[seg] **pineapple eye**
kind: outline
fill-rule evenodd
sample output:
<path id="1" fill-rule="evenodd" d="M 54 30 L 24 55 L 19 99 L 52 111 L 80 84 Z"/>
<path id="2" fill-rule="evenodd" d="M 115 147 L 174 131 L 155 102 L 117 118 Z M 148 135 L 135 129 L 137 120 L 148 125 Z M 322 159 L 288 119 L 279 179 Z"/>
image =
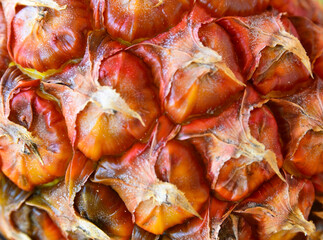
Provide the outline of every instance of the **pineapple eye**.
<path id="1" fill-rule="evenodd" d="M 49 70 L 58 69 L 64 64 L 70 60 L 82 57 L 84 53 L 86 45 L 86 37 L 88 32 L 92 30 L 91 21 L 91 13 L 88 5 L 85 0 L 70 1 L 72 0 L 24 1 L 17 0 L 17 1 L 6 2 L 5 6 L 5 16 L 8 21 L 8 26 L 11 30 L 8 36 L 9 47 L 8 50 L 11 57 L 15 62 L 24 68 L 28 68 L 35 69 L 40 72 L 45 72 Z"/>
<path id="2" fill-rule="evenodd" d="M 45 98 L 46 93 L 40 90 L 40 80 L 33 80 L 24 74 L 15 66 L 8 68 L 1 80 L 1 85 L 6 87 L 1 89 L 3 95 L 12 97 L 5 100 L 2 106 L 8 113 L 7 117 L 1 109 L 0 117 L 1 121 L 1 132 L 3 135 L 0 142 L 1 148 L 0 154 L 2 161 L 1 170 L 7 177 L 21 188 L 27 191 L 31 191 L 37 186 L 48 183 L 59 177 L 64 176 L 68 163 L 72 156 L 72 147 L 68 138 L 65 121 L 56 101 L 52 97 Z"/>
<path id="3" fill-rule="evenodd" d="M 121 1 L 97 0 L 91 0 L 91 6 L 93 10 L 95 27 L 98 29 L 105 28 L 112 37 L 116 39 L 121 39 L 129 43 L 142 41 L 144 39 L 158 35 L 158 34 L 166 31 L 180 22 L 181 18 L 192 9 L 194 2 L 193 0 L 187 0 L 183 1 L 179 0 L 159 0 L 153 1 L 141 0 L 137 1 L 133 0 Z"/>

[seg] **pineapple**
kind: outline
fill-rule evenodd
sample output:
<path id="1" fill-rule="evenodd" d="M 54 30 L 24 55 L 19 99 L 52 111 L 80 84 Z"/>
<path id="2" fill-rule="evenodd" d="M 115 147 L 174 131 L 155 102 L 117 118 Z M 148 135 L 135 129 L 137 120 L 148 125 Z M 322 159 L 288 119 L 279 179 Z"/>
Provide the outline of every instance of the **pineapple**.
<path id="1" fill-rule="evenodd" d="M 171 240 L 227 240 L 323 239 L 323 9 L 315 0 L 157 0 L 143 1 L 75 0 L 0 0 L 0 97 L 0 233 L 7 239 L 20 240 L 37 239 L 58 240 L 62 239 Z"/>

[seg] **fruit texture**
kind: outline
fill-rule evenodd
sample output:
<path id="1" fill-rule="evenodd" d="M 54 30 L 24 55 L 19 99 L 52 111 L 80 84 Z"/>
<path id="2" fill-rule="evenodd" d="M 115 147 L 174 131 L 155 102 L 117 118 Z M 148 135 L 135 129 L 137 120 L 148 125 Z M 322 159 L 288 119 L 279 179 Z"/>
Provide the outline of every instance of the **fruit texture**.
<path id="1" fill-rule="evenodd" d="M 208 175 L 211 182 L 211 187 L 220 198 L 232 201 L 238 201 L 245 197 L 255 190 L 261 184 L 272 177 L 275 173 L 281 176 L 279 169 L 283 163 L 283 159 L 275 119 L 266 107 L 262 107 L 256 92 L 248 87 L 241 99 L 216 117 L 195 120 L 183 127 L 179 135 L 179 139 L 189 139 L 204 158 L 206 162 Z"/>
<path id="2" fill-rule="evenodd" d="M 7 44 L 10 57 L 18 64 L 25 68 L 31 68 L 43 72 L 52 69 L 56 69 L 72 58 L 82 57 L 85 49 L 87 32 L 91 29 L 90 18 L 90 12 L 88 7 L 84 1 L 70 1 L 62 0 L 51 3 L 51 7 L 40 6 L 36 7 L 32 6 L 23 6 L 19 5 L 19 1 L 5 1 L 3 5 L 7 24 Z"/>
<path id="3" fill-rule="evenodd" d="M 41 81 L 30 79 L 22 74 L 16 67 L 9 67 L 1 79 L 2 104 L 1 109 L 1 149 L 0 153 L 1 157 L 1 170 L 18 186 L 24 190 L 30 191 L 36 186 L 49 182 L 57 178 L 65 175 L 67 165 L 72 155 L 72 147 L 67 136 L 67 131 L 64 118 L 56 101 L 51 96 L 46 93 L 41 92 Z"/>
<path id="4" fill-rule="evenodd" d="M 323 239 L 323 11 L 318 2 L 301 0 L 172 0 L 134 0 L 126 1 L 96 0 L 0 0 L 0 233 L 8 239 L 19 240 L 39 239 L 56 240 L 64 239 L 163 240 L 228 240 Z"/>
<path id="5" fill-rule="evenodd" d="M 181 20 L 185 13 L 192 8 L 194 1 L 192 0 L 181 0 L 177 1 L 169 0 L 156 0 L 148 1 L 144 0 L 134 1 L 124 1 L 102 0 L 91 0 L 91 5 L 93 9 L 93 13 L 95 28 L 105 28 L 112 37 L 121 39 L 125 41 L 132 42 L 140 39 L 149 38 L 167 30 L 177 24 Z"/>

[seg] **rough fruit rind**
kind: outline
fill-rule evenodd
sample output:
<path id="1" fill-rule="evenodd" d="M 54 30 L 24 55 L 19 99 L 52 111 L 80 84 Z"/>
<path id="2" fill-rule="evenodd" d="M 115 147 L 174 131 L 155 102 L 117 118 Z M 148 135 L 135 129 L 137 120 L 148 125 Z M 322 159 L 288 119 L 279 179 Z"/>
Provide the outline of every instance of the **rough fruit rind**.
<path id="1" fill-rule="evenodd" d="M 20 240 L 38 239 L 51 240 L 69 239 L 158 240 L 283 240 L 308 239 L 315 240 L 323 238 L 323 114 L 323 10 L 315 0 L 121 0 L 0 0 L 0 231 L 7 239 Z"/>

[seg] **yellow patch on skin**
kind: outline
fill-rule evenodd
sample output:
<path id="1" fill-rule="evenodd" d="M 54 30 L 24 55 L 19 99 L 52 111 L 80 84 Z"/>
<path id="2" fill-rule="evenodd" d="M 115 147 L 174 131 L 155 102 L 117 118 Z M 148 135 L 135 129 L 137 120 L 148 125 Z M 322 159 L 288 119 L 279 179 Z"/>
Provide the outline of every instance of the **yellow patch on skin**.
<path id="1" fill-rule="evenodd" d="M 71 60 L 62 65 L 59 69 L 50 69 L 44 72 L 40 72 L 35 69 L 29 68 L 25 68 L 18 64 L 14 62 L 9 63 L 9 67 L 13 66 L 17 66 L 23 73 L 27 75 L 33 79 L 40 79 L 42 80 L 47 78 L 48 77 L 58 73 L 62 72 L 65 67 L 70 64 L 75 64 L 79 62 L 80 62 L 81 59 L 75 59 Z"/>

